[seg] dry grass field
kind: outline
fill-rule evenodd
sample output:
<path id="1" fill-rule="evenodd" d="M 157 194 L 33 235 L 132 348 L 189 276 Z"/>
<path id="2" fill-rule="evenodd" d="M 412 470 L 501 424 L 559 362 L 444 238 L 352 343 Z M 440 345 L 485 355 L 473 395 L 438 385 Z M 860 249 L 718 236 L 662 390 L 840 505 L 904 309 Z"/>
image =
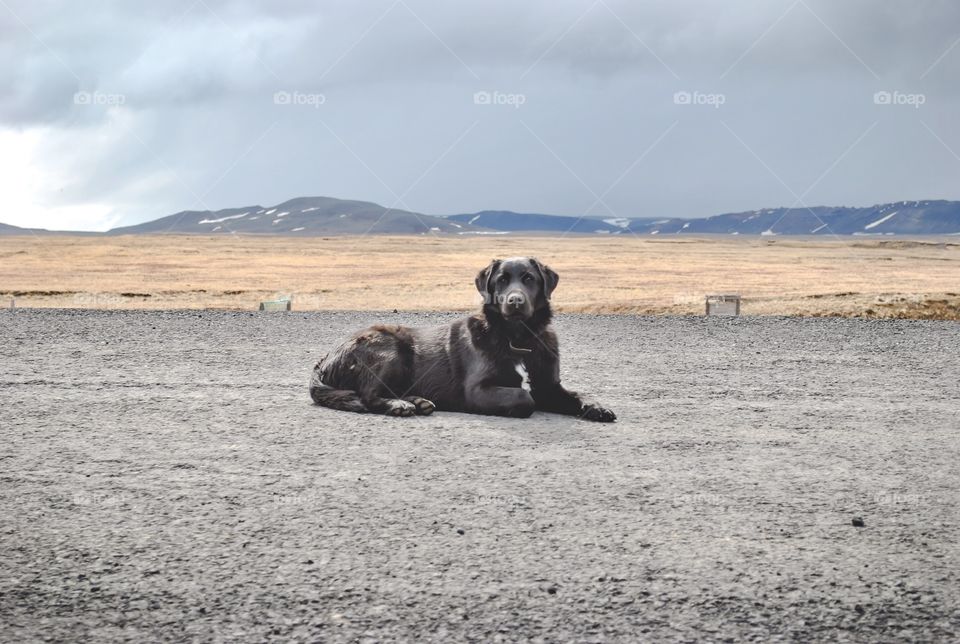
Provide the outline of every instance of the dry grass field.
<path id="1" fill-rule="evenodd" d="M 116 309 L 256 309 L 260 300 L 292 295 L 294 310 L 350 309 L 355 310 L 472 310 L 480 300 L 473 288 L 474 275 L 493 257 L 536 255 L 559 272 L 562 280 L 553 300 L 559 311 L 653 314 L 701 314 L 705 293 L 740 292 L 745 315 L 822 315 L 960 319 L 960 239 L 841 239 L 690 237 L 648 238 L 635 237 L 350 237 L 336 238 L 148 236 L 102 237 L 0 237 L 0 304 L 15 299 L 17 306 Z"/>

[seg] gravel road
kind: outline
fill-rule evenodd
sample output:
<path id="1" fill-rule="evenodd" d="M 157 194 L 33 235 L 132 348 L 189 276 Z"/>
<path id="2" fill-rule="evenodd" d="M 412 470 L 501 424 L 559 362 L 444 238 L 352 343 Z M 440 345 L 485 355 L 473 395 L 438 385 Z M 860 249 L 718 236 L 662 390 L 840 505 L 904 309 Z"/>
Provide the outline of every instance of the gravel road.
<path id="1" fill-rule="evenodd" d="M 516 420 L 437 412 L 432 417 L 394 418 L 355 415 L 312 407 L 306 387 L 313 362 L 348 333 L 373 322 L 427 324 L 455 318 L 447 314 L 18 311 L 0 313 L 3 356 L 0 366 L 0 640 L 295 640 L 576 641 L 751 640 L 956 640 L 960 631 L 960 327 L 957 323 L 769 318 L 722 319 L 568 315 L 558 319 L 564 383 L 615 410 L 620 421 L 605 426 L 549 414 Z"/>

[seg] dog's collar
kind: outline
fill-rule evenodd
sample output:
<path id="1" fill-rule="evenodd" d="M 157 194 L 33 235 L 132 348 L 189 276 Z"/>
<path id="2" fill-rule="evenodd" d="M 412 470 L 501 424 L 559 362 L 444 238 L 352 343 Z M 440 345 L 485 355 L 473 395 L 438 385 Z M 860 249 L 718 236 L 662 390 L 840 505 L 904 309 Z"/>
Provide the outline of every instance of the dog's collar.
<path id="1" fill-rule="evenodd" d="M 510 350 L 515 353 L 523 355 L 529 354 L 533 352 L 533 349 L 526 348 L 520 347 L 515 346 L 511 339 L 508 343 Z"/>

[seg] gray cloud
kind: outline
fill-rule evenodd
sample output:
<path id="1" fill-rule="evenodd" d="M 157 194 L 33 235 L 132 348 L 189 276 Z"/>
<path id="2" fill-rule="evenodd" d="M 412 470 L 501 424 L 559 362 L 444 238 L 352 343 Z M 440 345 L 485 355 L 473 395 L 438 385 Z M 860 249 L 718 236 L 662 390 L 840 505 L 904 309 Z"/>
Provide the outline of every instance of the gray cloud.
<path id="1" fill-rule="evenodd" d="M 49 180 L 31 198 L 44 209 L 95 203 L 110 208 L 109 218 L 129 223 L 183 209 L 277 202 L 296 195 L 317 194 L 370 199 L 434 213 L 496 208 L 578 214 L 591 207 L 596 214 L 686 216 L 795 203 L 862 204 L 906 198 L 954 198 L 960 141 L 955 124 L 959 47 L 960 6 L 950 2 L 786 1 L 635 3 L 625 1 L 447 3 L 410 0 L 356 3 L 186 1 L 138 6 L 120 1 L 92 4 L 8 2 L 12 12 L 0 7 L 0 129 L 39 133 L 30 162 Z M 477 105 L 472 97 L 479 91 L 523 95 L 523 105 Z M 924 105 L 877 105 L 877 91 L 924 95 Z M 675 103 L 676 92 L 723 97 L 720 106 Z M 274 102 L 277 91 L 290 94 L 290 103 Z M 56 226 L 56 221 L 12 222 Z"/>

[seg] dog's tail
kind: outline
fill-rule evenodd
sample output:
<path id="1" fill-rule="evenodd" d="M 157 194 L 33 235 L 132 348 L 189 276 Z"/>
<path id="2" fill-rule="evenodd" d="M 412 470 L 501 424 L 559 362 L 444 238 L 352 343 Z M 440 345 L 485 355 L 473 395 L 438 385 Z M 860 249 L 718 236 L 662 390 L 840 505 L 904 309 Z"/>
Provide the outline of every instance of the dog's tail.
<path id="1" fill-rule="evenodd" d="M 310 390 L 311 397 L 316 404 L 328 408 L 359 413 L 366 413 L 370 411 L 362 401 L 356 391 L 336 389 L 322 382 L 322 374 L 321 367 L 318 363 L 311 377 Z"/>

